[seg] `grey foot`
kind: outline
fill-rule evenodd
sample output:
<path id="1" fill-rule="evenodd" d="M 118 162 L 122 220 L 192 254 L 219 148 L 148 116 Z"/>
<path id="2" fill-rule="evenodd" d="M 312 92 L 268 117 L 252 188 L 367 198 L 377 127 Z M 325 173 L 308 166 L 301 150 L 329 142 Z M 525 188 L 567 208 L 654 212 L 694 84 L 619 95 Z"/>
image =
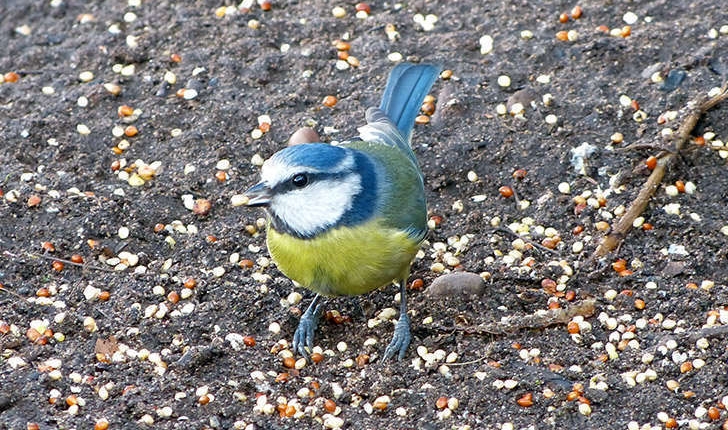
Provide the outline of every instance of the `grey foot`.
<path id="1" fill-rule="evenodd" d="M 316 298 L 302 316 L 293 337 L 293 347 L 294 353 L 298 353 L 308 360 L 310 351 L 313 349 L 314 333 L 317 327 L 319 316 L 320 305 L 316 304 L 317 300 Z"/>
<path id="2" fill-rule="evenodd" d="M 385 350 L 382 361 L 385 361 L 397 354 L 399 360 L 401 361 L 405 356 L 408 347 L 412 338 L 410 332 L 410 321 L 408 316 L 406 313 L 402 313 L 395 327 L 393 338 Z"/>

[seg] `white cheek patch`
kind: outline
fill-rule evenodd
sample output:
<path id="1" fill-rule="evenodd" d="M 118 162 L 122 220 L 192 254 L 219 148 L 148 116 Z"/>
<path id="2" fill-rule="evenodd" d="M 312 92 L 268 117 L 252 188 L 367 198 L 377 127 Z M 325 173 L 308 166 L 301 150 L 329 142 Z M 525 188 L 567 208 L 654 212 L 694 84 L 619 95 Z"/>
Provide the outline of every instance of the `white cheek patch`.
<path id="1" fill-rule="evenodd" d="M 351 208 L 354 198 L 361 190 L 361 177 L 356 174 L 351 174 L 336 180 L 323 180 L 315 182 L 301 189 L 296 189 L 274 197 L 270 208 L 275 214 L 279 218 L 293 230 L 305 236 L 314 234 L 334 224 Z"/>

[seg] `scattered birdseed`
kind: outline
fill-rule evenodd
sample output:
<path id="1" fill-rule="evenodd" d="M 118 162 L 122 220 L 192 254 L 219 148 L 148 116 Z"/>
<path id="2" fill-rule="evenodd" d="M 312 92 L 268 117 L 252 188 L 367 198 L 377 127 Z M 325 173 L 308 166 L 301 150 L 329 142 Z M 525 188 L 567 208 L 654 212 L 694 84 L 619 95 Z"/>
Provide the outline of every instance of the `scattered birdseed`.
<path id="1" fill-rule="evenodd" d="M 393 52 L 389 54 L 388 55 L 387 57 L 390 62 L 399 62 L 403 60 L 403 57 L 401 53 L 397 52 Z"/>
<path id="2" fill-rule="evenodd" d="M 236 194 L 231 197 L 231 202 L 232 206 L 237 207 L 242 206 L 247 204 L 249 200 L 248 197 L 242 194 Z"/>
<path id="3" fill-rule="evenodd" d="M 414 22 L 419 25 L 425 31 L 430 31 L 434 29 L 434 25 L 438 20 L 437 16 L 430 14 L 424 16 L 419 13 L 413 16 Z"/>
<path id="4" fill-rule="evenodd" d="M 296 291 L 292 291 L 287 297 L 286 300 L 287 301 L 289 305 L 295 305 L 301 302 L 302 298 L 302 295 Z"/>
<path id="5" fill-rule="evenodd" d="M 548 93 L 547 93 L 542 96 L 542 101 L 543 105 L 547 107 L 550 106 L 553 102 L 554 98 L 552 94 Z"/>
<path id="6" fill-rule="evenodd" d="M 88 82 L 94 79 L 94 74 L 90 71 L 84 71 L 79 74 L 79 80 L 83 82 Z"/>
<path id="7" fill-rule="evenodd" d="M 119 73 L 123 76 L 130 76 L 134 75 L 135 71 L 135 65 L 133 64 L 129 64 L 131 65 L 126 65 L 122 67 Z"/>
<path id="8" fill-rule="evenodd" d="M 106 91 L 115 96 L 119 95 L 121 92 L 121 88 L 119 85 L 111 83 L 106 83 L 102 85 L 106 90 Z"/>
<path id="9" fill-rule="evenodd" d="M 629 11 L 624 14 L 622 18 L 624 22 L 628 25 L 632 25 L 636 23 L 637 22 L 639 18 L 638 17 L 634 12 Z"/>
<path id="10" fill-rule="evenodd" d="M 497 84 L 501 87 L 506 88 L 504 87 L 509 87 L 511 84 L 511 80 L 509 76 L 505 75 L 500 75 L 497 79 Z"/>
<path id="11" fill-rule="evenodd" d="M 83 321 L 83 325 L 85 330 L 90 333 L 94 332 L 98 330 L 97 324 L 94 318 L 90 317 L 85 317 Z"/>
<path id="12" fill-rule="evenodd" d="M 164 81 L 171 85 L 177 84 L 176 83 L 177 79 L 176 75 L 172 72 L 170 71 L 166 71 L 164 75 Z"/>
<path id="13" fill-rule="evenodd" d="M 336 18 L 342 18 L 346 16 L 346 11 L 343 7 L 337 6 L 331 10 L 332 15 Z"/>
<path id="14" fill-rule="evenodd" d="M 331 414 L 326 414 L 322 416 L 323 420 L 323 424 L 324 428 L 329 429 L 337 429 L 342 428 L 344 424 L 344 420 L 342 418 L 335 416 Z"/>
<path id="15" fill-rule="evenodd" d="M 139 37 L 132 35 L 127 35 L 125 39 L 126 44 L 128 47 L 133 49 L 138 47 L 138 41 Z"/>
<path id="16" fill-rule="evenodd" d="M 183 88 L 182 91 L 182 98 L 186 100 L 191 100 L 197 97 L 198 95 L 198 91 L 194 89 L 190 88 Z"/>
<path id="17" fill-rule="evenodd" d="M 493 38 L 489 35 L 484 35 L 479 39 L 480 49 L 481 54 L 484 55 L 490 54 L 493 50 L 494 46 L 494 42 Z"/>
<path id="18" fill-rule="evenodd" d="M 15 28 L 15 32 L 23 36 L 29 36 L 32 32 L 31 28 L 26 24 L 25 24 Z"/>
<path id="19" fill-rule="evenodd" d="M 510 112 L 511 115 L 522 115 L 525 113 L 525 109 L 523 105 L 523 104 L 516 102 L 511 105 Z"/>

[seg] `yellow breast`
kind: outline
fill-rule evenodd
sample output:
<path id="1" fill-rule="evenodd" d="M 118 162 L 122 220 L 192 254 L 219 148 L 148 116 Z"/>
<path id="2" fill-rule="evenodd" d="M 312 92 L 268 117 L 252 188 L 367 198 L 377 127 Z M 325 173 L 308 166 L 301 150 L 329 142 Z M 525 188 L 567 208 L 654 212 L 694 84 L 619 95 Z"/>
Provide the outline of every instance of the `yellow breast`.
<path id="1" fill-rule="evenodd" d="M 354 227 L 339 227 L 308 240 L 300 239 L 278 232 L 269 226 L 267 233 L 267 244 L 271 255 L 283 273 L 303 286 L 323 295 L 357 295 L 366 293 L 383 286 L 395 280 L 406 279 L 409 273 L 410 264 L 419 247 L 419 243 L 401 231 L 389 228 L 384 228 L 376 220 Z"/>

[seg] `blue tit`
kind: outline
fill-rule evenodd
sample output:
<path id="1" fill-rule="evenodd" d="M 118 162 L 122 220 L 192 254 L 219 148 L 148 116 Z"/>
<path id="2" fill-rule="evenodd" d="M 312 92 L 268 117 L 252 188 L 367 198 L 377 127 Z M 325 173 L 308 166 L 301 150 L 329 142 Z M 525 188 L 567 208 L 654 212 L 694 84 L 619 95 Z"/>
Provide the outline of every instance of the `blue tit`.
<path id="1" fill-rule="evenodd" d="M 320 296 L 362 295 L 396 281 L 400 288 L 400 313 L 393 339 L 384 352 L 383 359 L 396 355 L 403 358 L 411 340 L 405 288 L 412 260 L 427 232 L 426 203 L 422 173 L 410 145 L 412 130 L 423 100 L 439 74 L 437 66 L 403 63 L 396 66 L 391 72 L 379 107 L 371 107 L 366 112 L 366 124 L 358 129 L 360 137 L 336 145 L 309 143 L 286 147 L 265 161 L 261 171 L 261 181 L 246 191 L 249 206 L 264 207 L 268 215 L 267 238 L 268 250 L 282 273 L 317 294 L 301 318 L 293 340 L 293 351 L 307 357 L 312 345 L 320 311 Z"/>

